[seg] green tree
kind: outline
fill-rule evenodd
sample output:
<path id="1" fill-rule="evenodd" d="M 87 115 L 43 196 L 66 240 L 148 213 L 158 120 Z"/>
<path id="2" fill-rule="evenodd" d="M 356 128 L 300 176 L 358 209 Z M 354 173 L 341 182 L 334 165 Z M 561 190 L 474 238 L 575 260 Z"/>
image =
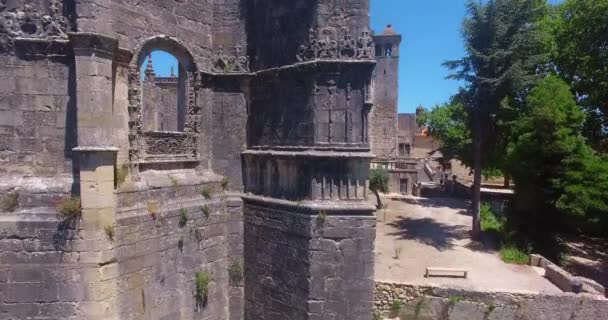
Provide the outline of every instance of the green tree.
<path id="1" fill-rule="evenodd" d="M 467 3 L 468 14 L 463 23 L 463 35 L 467 55 L 460 60 L 445 62 L 445 66 L 457 72 L 449 78 L 465 81 L 465 87 L 459 98 L 465 107 L 471 120 L 470 125 L 473 139 L 472 148 L 472 160 L 474 172 L 474 178 L 472 194 L 472 206 L 473 220 L 472 235 L 474 239 L 478 239 L 480 234 L 480 202 L 482 171 L 484 167 L 505 167 L 502 159 L 511 136 L 511 123 L 518 118 L 525 106 L 524 102 L 526 93 L 538 80 L 538 71 L 543 70 L 546 63 L 545 41 L 540 23 L 546 11 L 546 2 L 539 0 L 490 0 L 484 4 L 473 0 Z"/>
<path id="2" fill-rule="evenodd" d="M 585 117 L 566 83 L 557 77 L 549 77 L 532 90 L 527 100 L 530 110 L 529 116 L 523 117 L 517 121 L 517 138 L 509 147 L 508 162 L 516 184 L 516 212 L 525 214 L 522 218 L 528 226 L 553 233 L 565 226 L 567 221 L 575 222 L 577 226 L 583 226 L 588 222 L 595 222 L 605 221 L 608 213 L 608 164 L 589 147 L 581 133 Z"/>
<path id="3" fill-rule="evenodd" d="M 442 161 L 446 162 L 452 159 L 459 160 L 468 167 L 472 167 L 472 139 L 470 117 L 462 103 L 455 101 L 436 106 L 430 110 L 425 110 L 417 119 L 419 125 L 427 127 L 430 135 L 439 142 L 439 146 L 438 150 L 442 155 Z"/>
<path id="4" fill-rule="evenodd" d="M 382 208 L 382 204 L 379 192 L 388 193 L 389 189 L 388 183 L 389 181 L 388 171 L 383 168 L 370 169 L 370 176 L 369 189 L 376 195 L 377 203 L 377 208 L 380 209 Z"/>
<path id="5" fill-rule="evenodd" d="M 578 104 L 584 108 L 587 117 L 583 132 L 597 151 L 608 153 L 608 0 L 566 0 L 565 2 L 557 6 L 553 14 L 546 19 L 545 23 L 554 35 L 552 44 L 552 58 L 558 74 L 569 83 L 577 98 Z"/>

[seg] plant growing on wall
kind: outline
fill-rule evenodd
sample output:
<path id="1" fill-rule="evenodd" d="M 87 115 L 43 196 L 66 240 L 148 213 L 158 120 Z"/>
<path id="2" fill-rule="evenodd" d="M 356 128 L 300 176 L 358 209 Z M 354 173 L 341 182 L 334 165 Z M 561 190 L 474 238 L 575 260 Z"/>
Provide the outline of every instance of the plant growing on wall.
<path id="1" fill-rule="evenodd" d="M 0 210 L 2 211 L 9 212 L 13 212 L 18 206 L 19 193 L 15 192 L 11 192 L 13 193 L 6 194 L 2 199 L 0 205 Z"/>
<path id="2" fill-rule="evenodd" d="M 187 225 L 188 219 L 188 214 L 187 209 L 183 208 L 181 209 L 180 210 L 179 227 L 182 228 Z"/>
<path id="3" fill-rule="evenodd" d="M 202 213 L 204 214 L 205 218 L 209 218 L 210 214 L 210 210 L 208 206 L 206 205 L 204 206 L 202 206 L 201 209 Z"/>
<path id="4" fill-rule="evenodd" d="M 212 190 L 208 187 L 203 187 L 200 192 L 202 196 L 206 199 L 210 199 L 211 198 Z"/>
<path id="5" fill-rule="evenodd" d="M 221 182 L 221 186 L 223 190 L 227 190 L 229 184 L 229 180 L 228 177 L 223 177 L 222 181 Z"/>
<path id="6" fill-rule="evenodd" d="M 80 218 L 81 214 L 81 202 L 79 197 L 71 197 L 69 198 L 64 198 L 57 204 L 56 209 L 58 218 L 66 220 L 72 220 Z"/>
<path id="7" fill-rule="evenodd" d="M 196 300 L 197 307 L 198 311 L 202 307 L 206 306 L 208 298 L 209 284 L 212 280 L 210 272 L 205 271 L 195 272 L 195 291 L 194 296 Z"/>
<path id="8" fill-rule="evenodd" d="M 115 231 L 113 225 L 106 225 L 104 228 L 105 233 L 108 238 L 110 241 L 114 241 Z"/>
<path id="9" fill-rule="evenodd" d="M 244 271 L 242 266 L 239 262 L 235 262 L 230 265 L 230 266 L 228 271 L 232 285 L 240 285 L 243 279 L 244 275 Z"/>
<path id="10" fill-rule="evenodd" d="M 129 174 L 129 168 L 128 164 L 123 164 L 120 166 L 116 166 L 115 171 L 116 187 L 118 187 L 124 183 L 126 181 Z"/>
<path id="11" fill-rule="evenodd" d="M 148 212 L 151 216 L 153 220 L 157 220 L 156 219 L 160 211 L 158 202 L 154 201 L 148 201 L 147 204 L 147 210 Z"/>

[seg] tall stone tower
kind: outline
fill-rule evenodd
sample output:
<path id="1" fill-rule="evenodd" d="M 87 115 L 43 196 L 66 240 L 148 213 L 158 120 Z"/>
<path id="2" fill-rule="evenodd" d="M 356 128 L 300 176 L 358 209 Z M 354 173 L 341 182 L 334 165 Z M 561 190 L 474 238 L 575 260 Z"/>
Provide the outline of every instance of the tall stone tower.
<path id="1" fill-rule="evenodd" d="M 397 125 L 398 87 L 399 48 L 402 38 L 389 24 L 383 32 L 379 35 L 374 35 L 375 53 L 377 64 L 375 72 L 373 85 L 374 91 L 374 106 L 371 113 L 370 124 L 370 142 L 372 151 L 378 159 L 389 159 L 397 156 L 397 138 L 398 134 Z"/>

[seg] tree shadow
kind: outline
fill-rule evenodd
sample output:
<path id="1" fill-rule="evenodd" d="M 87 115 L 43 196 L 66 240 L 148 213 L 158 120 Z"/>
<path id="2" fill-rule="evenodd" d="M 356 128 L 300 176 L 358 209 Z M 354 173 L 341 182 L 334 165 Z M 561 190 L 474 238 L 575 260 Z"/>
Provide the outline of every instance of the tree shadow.
<path id="1" fill-rule="evenodd" d="M 568 249 L 570 258 L 564 269 L 576 275 L 595 280 L 605 287 L 608 287 L 608 239 L 593 238 L 582 236 L 570 238 L 565 239 Z M 574 259 L 572 257 L 578 257 L 594 261 L 592 263 Z"/>
<path id="2" fill-rule="evenodd" d="M 408 217 L 400 217 L 395 221 L 388 224 L 388 225 L 398 230 L 387 234 L 401 239 L 414 240 L 433 247 L 440 251 L 448 250 L 454 247 L 453 241 L 467 239 L 470 237 L 470 232 L 468 227 L 456 225 L 447 225 L 436 221 L 430 218 L 426 218 L 416 219 Z"/>

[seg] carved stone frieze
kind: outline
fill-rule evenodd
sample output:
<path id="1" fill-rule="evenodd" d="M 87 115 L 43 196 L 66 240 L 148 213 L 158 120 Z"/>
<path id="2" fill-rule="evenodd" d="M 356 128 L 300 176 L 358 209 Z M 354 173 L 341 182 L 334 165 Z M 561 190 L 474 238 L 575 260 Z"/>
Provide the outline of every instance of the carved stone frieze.
<path id="1" fill-rule="evenodd" d="M 144 131 L 142 120 L 142 88 L 141 73 L 137 66 L 131 68 L 129 75 L 129 136 L 130 148 L 129 155 L 131 163 L 137 163 L 149 161 L 178 161 L 185 160 L 189 161 L 197 159 L 197 136 L 200 131 L 201 111 L 196 101 L 197 97 L 196 93 L 202 85 L 201 74 L 195 71 L 187 71 L 185 94 L 187 103 L 185 111 L 185 123 L 183 132 Z M 137 172 L 137 168 L 134 168 L 133 172 Z"/>
<path id="2" fill-rule="evenodd" d="M 59 0 L 50 0 L 48 14 L 44 14 L 29 4 L 25 4 L 22 8 L 17 8 L 9 9 L 7 5 L 7 0 L 0 0 L 0 52 L 8 52 L 14 50 L 14 46 L 15 38 L 50 39 L 68 39 L 67 33 L 69 28 L 69 20 L 63 14 L 63 2 Z"/>
<path id="3" fill-rule="evenodd" d="M 145 153 L 148 155 L 159 156 L 157 155 L 178 156 L 196 157 L 196 140 L 195 135 L 187 133 L 175 132 L 144 132 L 143 137 L 145 148 Z"/>
<path id="4" fill-rule="evenodd" d="M 243 51 L 242 46 L 238 45 L 234 49 L 234 55 L 229 55 L 225 54 L 223 46 L 220 46 L 217 53 L 213 59 L 212 71 L 218 73 L 245 73 L 250 71 L 249 62 L 249 57 L 241 52 Z"/>
<path id="5" fill-rule="evenodd" d="M 309 29 L 309 36 L 307 42 L 300 46 L 296 59 L 301 62 L 317 60 L 368 60 L 373 59 L 373 39 L 368 31 L 362 32 L 356 41 L 349 33 L 345 33 L 342 37 L 339 37 L 334 29 L 330 28 L 323 28 L 319 30 L 315 29 Z"/>

